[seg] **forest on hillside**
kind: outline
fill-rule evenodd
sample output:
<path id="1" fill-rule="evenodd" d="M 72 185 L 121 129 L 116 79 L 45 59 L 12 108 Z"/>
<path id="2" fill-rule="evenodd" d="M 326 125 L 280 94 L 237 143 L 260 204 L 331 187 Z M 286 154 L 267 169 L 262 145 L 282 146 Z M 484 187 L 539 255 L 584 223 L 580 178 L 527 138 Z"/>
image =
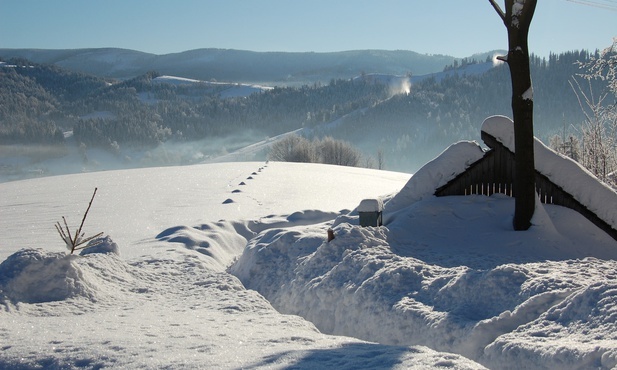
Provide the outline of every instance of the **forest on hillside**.
<path id="1" fill-rule="evenodd" d="M 0 68 L 0 144 L 40 144 L 65 145 L 68 136 L 78 145 L 105 148 L 116 152 L 123 148 L 152 148 L 164 142 L 182 142 L 227 137 L 241 133 L 259 140 L 301 128 L 312 138 L 329 136 L 352 143 L 369 156 L 379 152 L 384 156 L 387 169 L 409 171 L 432 158 L 451 143 L 460 140 L 479 140 L 481 122 L 489 115 L 497 114 L 510 115 L 510 80 L 507 66 L 499 65 L 483 73 L 466 73 L 464 67 L 471 63 L 491 63 L 484 61 L 467 61 L 447 67 L 448 75 L 435 74 L 418 80 L 408 92 L 394 94 L 388 84 L 362 76 L 349 80 L 336 80 L 297 87 L 277 87 L 244 97 L 221 97 L 220 91 L 205 83 L 173 84 L 156 82 L 157 72 L 151 72 L 126 80 L 111 80 L 65 70 L 52 65 L 40 65 L 22 59 L 5 61 Z M 576 51 L 551 56 L 547 59 L 535 57 L 531 59 L 534 90 L 536 136 L 547 142 L 552 135 L 579 125 L 584 119 L 579 103 L 569 81 L 581 71 L 577 62 L 585 62 L 597 55 L 586 51 Z M 603 89 L 595 81 L 593 89 Z"/>
<path id="2" fill-rule="evenodd" d="M 481 74 L 450 74 L 442 78 L 427 78 L 414 85 L 409 94 L 399 94 L 362 113 L 346 119 L 330 135 L 346 139 L 358 145 L 365 151 L 382 151 L 386 158 L 388 168 L 405 169 L 411 162 L 419 166 L 433 158 L 449 145 L 460 140 L 475 140 L 480 142 L 480 125 L 486 117 L 497 114 L 511 116 L 511 86 L 508 65 L 500 64 Z M 549 56 L 549 60 L 532 56 L 531 60 L 532 76 L 534 87 L 534 135 L 547 144 L 554 134 L 574 135 L 585 118 L 575 92 L 570 84 L 582 71 L 578 63 L 585 63 L 598 55 L 582 51 Z M 606 90 L 606 81 L 591 80 L 591 88 L 597 93 Z"/>

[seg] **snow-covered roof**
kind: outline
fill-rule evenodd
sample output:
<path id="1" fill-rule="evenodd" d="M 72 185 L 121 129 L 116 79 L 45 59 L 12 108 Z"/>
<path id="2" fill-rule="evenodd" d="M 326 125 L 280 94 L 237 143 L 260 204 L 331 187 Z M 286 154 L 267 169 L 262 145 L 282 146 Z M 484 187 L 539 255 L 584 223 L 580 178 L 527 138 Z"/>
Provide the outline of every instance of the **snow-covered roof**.
<path id="1" fill-rule="evenodd" d="M 376 199 L 363 199 L 357 209 L 358 212 L 379 212 L 383 210 L 383 202 L 381 199 L 376 198 Z"/>
<path id="2" fill-rule="evenodd" d="M 573 197 L 581 204 L 617 231 L 617 193 L 612 188 L 601 181 L 590 172 L 572 159 L 555 152 L 546 146 L 536 138 L 534 148 L 536 170 Z M 394 217 L 394 213 L 416 202 L 434 195 L 436 190 L 465 171 L 469 166 L 482 158 L 485 153 L 476 142 L 460 142 L 450 146 L 437 157 L 421 168 L 408 182 L 403 189 L 390 200 L 385 206 L 388 212 L 385 220 L 388 224 Z M 482 123 L 482 131 L 493 137 L 513 153 L 515 152 L 513 123 L 511 119 L 504 116 L 491 116 Z"/>
<path id="3" fill-rule="evenodd" d="M 446 184 L 458 175 L 466 170 L 469 166 L 483 157 L 484 152 L 477 142 L 461 141 L 450 146 L 438 156 L 426 164 L 415 173 L 400 192 L 393 197 L 386 205 L 386 209 L 390 215 L 395 212 L 423 199 L 434 195 L 436 189 Z"/>
<path id="4" fill-rule="evenodd" d="M 552 150 L 535 138 L 534 148 L 535 164 L 536 170 L 545 176 L 572 196 L 579 202 L 615 229 L 617 229 L 617 192 L 601 181 L 577 162 Z M 515 153 L 513 120 L 504 116 L 493 116 L 486 119 L 482 125 L 482 131 L 492 136 L 512 152 Z"/>

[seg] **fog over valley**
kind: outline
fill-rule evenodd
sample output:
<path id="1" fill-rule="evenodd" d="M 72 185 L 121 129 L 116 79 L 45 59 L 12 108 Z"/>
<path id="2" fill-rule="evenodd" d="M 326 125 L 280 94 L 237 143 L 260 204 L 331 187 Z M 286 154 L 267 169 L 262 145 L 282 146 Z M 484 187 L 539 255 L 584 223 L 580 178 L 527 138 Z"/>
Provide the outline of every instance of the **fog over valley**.
<path id="1" fill-rule="evenodd" d="M 452 143 L 461 140 L 480 140 L 479 126 L 485 117 L 496 114 L 511 115 L 508 67 L 495 60 L 498 50 L 460 59 L 441 55 L 431 56 L 411 52 L 374 50 L 334 53 L 261 53 L 232 50 L 204 49 L 160 56 L 122 49 L 39 50 L 27 49 L 0 49 L 0 81 L 3 87 L 0 93 L 0 181 L 47 175 L 125 168 L 192 164 L 206 162 L 267 160 L 273 144 L 290 135 L 300 136 L 318 148 L 317 142 L 329 137 L 354 149 L 359 157 L 352 165 L 412 173 Z M 535 135 L 547 143 L 553 135 L 565 137 L 585 119 L 575 93 L 568 83 L 580 70 L 576 63 L 593 57 L 593 52 L 575 51 L 543 58 L 531 56 L 535 91 Z M 300 161 L 324 161 L 317 158 Z"/>

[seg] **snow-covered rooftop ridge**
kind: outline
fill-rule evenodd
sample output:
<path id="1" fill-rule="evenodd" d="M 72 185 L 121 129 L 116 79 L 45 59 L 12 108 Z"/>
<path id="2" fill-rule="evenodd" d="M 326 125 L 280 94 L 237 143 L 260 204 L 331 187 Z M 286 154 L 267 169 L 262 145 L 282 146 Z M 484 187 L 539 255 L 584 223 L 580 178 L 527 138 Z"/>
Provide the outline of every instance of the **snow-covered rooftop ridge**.
<path id="1" fill-rule="evenodd" d="M 469 141 L 461 141 L 450 146 L 434 159 L 426 164 L 415 173 L 407 183 L 404 188 L 387 203 L 385 207 L 389 215 L 427 197 L 433 196 L 436 190 L 447 183 L 458 175 L 463 172 L 472 164 L 482 158 L 484 152 L 477 142 Z M 390 221 L 386 218 L 386 222 Z"/>
<path id="2" fill-rule="evenodd" d="M 554 183 L 570 194 L 580 203 L 614 228 L 617 229 L 617 193 L 611 188 L 574 160 L 553 151 L 536 138 L 534 144 L 535 166 L 536 170 L 547 177 Z M 509 118 L 504 116 L 493 116 L 486 119 L 482 125 L 482 131 L 492 136 L 512 152 L 515 153 L 513 121 Z"/>
<path id="3" fill-rule="evenodd" d="M 561 155 L 547 147 L 536 138 L 534 148 L 536 170 L 545 176 L 558 186 L 571 195 L 580 203 L 612 227 L 617 230 L 617 192 L 601 181 L 590 172 L 572 159 Z M 387 211 L 385 222 L 389 223 L 394 217 L 394 213 L 418 201 L 432 196 L 438 188 L 444 185 L 466 170 L 469 166 L 483 157 L 484 152 L 476 142 L 460 142 L 450 146 L 436 158 L 429 162 L 414 174 L 402 190 L 391 199 L 385 206 Z M 482 131 L 492 136 L 507 148 L 514 153 L 514 138 L 513 123 L 510 118 L 503 116 L 491 116 L 482 123 Z"/>

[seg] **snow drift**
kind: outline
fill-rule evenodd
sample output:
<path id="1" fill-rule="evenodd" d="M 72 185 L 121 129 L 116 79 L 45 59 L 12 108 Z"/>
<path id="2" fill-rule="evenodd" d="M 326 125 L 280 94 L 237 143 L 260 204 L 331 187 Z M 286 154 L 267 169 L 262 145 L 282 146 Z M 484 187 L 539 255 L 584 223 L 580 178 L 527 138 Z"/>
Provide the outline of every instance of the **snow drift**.
<path id="1" fill-rule="evenodd" d="M 403 174 L 321 165 L 270 163 L 264 171 L 254 172 L 260 163 L 239 163 L 92 173 L 1 184 L 0 255 L 5 258 L 0 267 L 0 368 L 144 367 L 193 368 L 407 368 L 502 369 L 535 368 L 573 369 L 590 368 L 609 369 L 617 366 L 617 285 L 617 243 L 575 211 L 552 205 L 539 206 L 534 225 L 524 233 L 510 230 L 514 200 L 503 195 L 434 197 L 431 192 L 483 154 L 477 143 L 455 144 L 411 178 Z M 99 184 L 100 192 L 89 216 L 89 225 L 110 234 L 109 247 L 81 256 L 68 256 L 54 252 L 54 222 L 62 215 L 71 216 L 77 198 L 87 200 L 93 186 Z M 357 207 L 363 199 L 380 197 L 385 203 L 386 227 L 359 227 Z M 336 238 L 327 242 L 328 229 L 333 229 Z"/>
<path id="2" fill-rule="evenodd" d="M 611 368 L 615 366 L 617 294 L 615 279 L 617 272 L 617 242 L 574 211 L 557 206 L 539 204 L 532 228 L 525 232 L 512 232 L 511 223 L 515 200 L 501 194 L 436 198 L 433 192 L 482 156 L 483 152 L 477 143 L 463 142 L 453 145 L 415 174 L 400 192 L 385 201 L 386 228 L 359 227 L 356 210 L 331 222 L 304 228 L 268 230 L 253 238 L 231 271 L 249 288 L 259 291 L 281 312 L 303 316 L 323 332 L 354 337 L 391 345 L 425 345 L 436 350 L 461 354 L 492 368 L 512 369 L 525 368 Z M 585 173 L 573 167 L 569 160 L 540 149 L 539 157 L 547 161 L 541 169 L 580 200 L 593 199 L 588 192 L 603 187 L 602 183 L 591 188 Z M 507 142 L 511 134 L 511 121 L 496 117 L 483 127 Z M 616 193 L 598 190 L 603 204 L 595 201 L 597 212 L 614 213 Z M 324 236 L 327 228 L 332 228 L 336 237 L 328 243 Z"/>

